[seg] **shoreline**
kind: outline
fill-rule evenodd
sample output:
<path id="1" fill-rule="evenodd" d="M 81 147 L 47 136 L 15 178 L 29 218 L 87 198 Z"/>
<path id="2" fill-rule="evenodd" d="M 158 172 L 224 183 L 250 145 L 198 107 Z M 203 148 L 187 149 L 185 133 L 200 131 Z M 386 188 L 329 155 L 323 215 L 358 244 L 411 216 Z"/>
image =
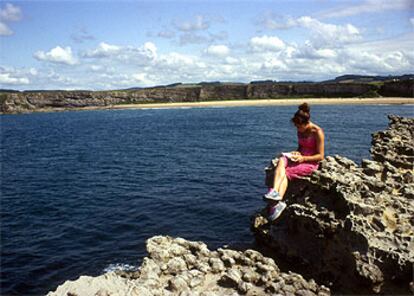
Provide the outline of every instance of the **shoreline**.
<path id="1" fill-rule="evenodd" d="M 306 102 L 311 105 L 379 105 L 383 104 L 394 105 L 400 105 L 405 104 L 410 105 L 414 105 L 414 98 L 402 97 L 389 97 L 385 98 L 381 97 L 382 98 L 314 98 L 292 99 L 261 99 L 239 100 L 206 101 L 194 102 L 181 102 L 171 103 L 167 102 L 163 103 L 147 103 L 125 104 L 101 106 L 50 108 L 51 107 L 25 111 L 21 113 L 5 113 L 1 112 L 2 115 L 11 114 L 22 114 L 42 112 L 42 113 L 49 112 L 79 111 L 98 110 L 115 110 L 138 109 L 165 109 L 188 108 L 230 107 L 269 106 L 282 106 L 299 105 L 304 102 Z"/>
<path id="2" fill-rule="evenodd" d="M 314 98 L 292 99 L 268 99 L 246 100 L 234 100 L 216 101 L 194 102 L 164 103 L 127 104 L 110 106 L 108 109 L 147 109 L 156 108 L 179 108 L 188 107 L 192 108 L 211 107 L 231 107 L 254 106 L 273 106 L 294 105 L 298 105 L 304 102 L 306 102 L 311 105 L 327 105 L 363 104 L 414 104 L 414 98 L 391 97 L 389 98 Z"/>

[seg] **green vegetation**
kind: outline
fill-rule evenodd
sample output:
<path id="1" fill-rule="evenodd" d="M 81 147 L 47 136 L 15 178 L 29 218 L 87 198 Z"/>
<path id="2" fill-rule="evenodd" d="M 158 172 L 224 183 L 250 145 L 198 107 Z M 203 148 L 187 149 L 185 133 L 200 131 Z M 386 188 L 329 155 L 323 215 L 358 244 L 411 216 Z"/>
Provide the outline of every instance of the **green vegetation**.
<path id="1" fill-rule="evenodd" d="M 380 96 L 377 91 L 378 90 L 371 90 L 367 92 L 360 96 L 358 97 L 365 98 L 375 98 L 380 97 Z"/>
<path id="2" fill-rule="evenodd" d="M 3 104 L 6 100 L 8 95 L 6 94 L 8 93 L 5 93 L 1 92 L 0 95 L 0 105 L 4 105 Z"/>

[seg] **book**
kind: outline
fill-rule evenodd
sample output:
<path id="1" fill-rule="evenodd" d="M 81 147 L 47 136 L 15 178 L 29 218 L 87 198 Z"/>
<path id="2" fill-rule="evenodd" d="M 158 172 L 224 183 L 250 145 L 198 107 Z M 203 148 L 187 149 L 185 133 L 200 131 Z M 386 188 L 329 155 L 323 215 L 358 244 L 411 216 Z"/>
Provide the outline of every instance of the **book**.
<path id="1" fill-rule="evenodd" d="M 292 153 L 287 152 L 283 152 L 282 155 L 288 158 L 293 161 L 295 161 L 294 156 Z"/>

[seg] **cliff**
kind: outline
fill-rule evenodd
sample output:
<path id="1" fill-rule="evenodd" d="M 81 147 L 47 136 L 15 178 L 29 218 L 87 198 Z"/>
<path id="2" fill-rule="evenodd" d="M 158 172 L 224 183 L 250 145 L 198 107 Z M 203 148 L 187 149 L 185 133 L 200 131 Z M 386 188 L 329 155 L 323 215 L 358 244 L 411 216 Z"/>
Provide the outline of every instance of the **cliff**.
<path id="1" fill-rule="evenodd" d="M 263 82 L 244 84 L 231 84 L 222 83 L 187 85 L 178 84 L 169 86 L 127 90 L 111 91 L 50 91 L 4 92 L 0 93 L 0 113 L 17 113 L 47 110 L 55 111 L 81 108 L 86 107 L 103 107 L 121 104 L 142 103 L 187 102 L 222 100 L 273 99 L 280 98 L 303 97 L 377 97 L 381 96 L 396 97 L 414 97 L 414 80 L 392 81 L 379 84 L 365 83 L 337 83 L 333 82 L 319 83 L 289 83 Z"/>
<path id="2" fill-rule="evenodd" d="M 275 294 L 282 295 L 291 295 L 326 296 L 330 295 L 330 290 L 326 287 L 317 285 L 314 280 L 305 280 L 299 274 L 281 272 L 273 260 L 253 250 L 247 250 L 243 252 L 220 248 L 215 251 L 210 251 L 204 243 L 187 241 L 186 239 L 157 236 L 148 240 L 146 246 L 148 253 L 139 270 L 135 272 L 112 272 L 96 277 L 82 276 L 74 281 L 67 281 L 47 296 L 72 295 L 92 296 L 101 295 L 129 295 L 133 296 L 168 295 L 188 296 L 193 295 L 207 296 L 211 295 L 251 295 L 262 296 Z"/>
<path id="3" fill-rule="evenodd" d="M 253 217 L 251 227 L 258 242 L 271 248 L 275 255 L 286 260 L 292 270 L 299 269 L 305 275 L 313 277 L 319 282 L 332 288 L 335 293 L 368 294 L 376 293 L 397 294 L 409 294 L 413 287 L 414 241 L 414 170 L 414 119 L 389 116 L 390 124 L 387 130 L 373 134 L 371 153 L 373 160 L 363 160 L 361 166 L 344 157 L 338 156 L 329 156 L 321 163 L 321 167 L 312 176 L 292 181 L 285 196 L 288 206 L 280 218 L 273 225 L 267 221 L 265 213 L 258 213 Z M 271 186 L 273 169 L 269 168 L 267 172 L 267 184 Z"/>

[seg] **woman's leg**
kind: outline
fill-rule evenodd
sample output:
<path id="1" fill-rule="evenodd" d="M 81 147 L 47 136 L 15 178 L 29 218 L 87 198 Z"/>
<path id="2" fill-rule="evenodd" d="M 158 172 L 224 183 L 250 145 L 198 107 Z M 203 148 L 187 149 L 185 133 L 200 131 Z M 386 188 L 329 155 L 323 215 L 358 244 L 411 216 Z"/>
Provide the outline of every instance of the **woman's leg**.
<path id="1" fill-rule="evenodd" d="M 286 192 L 288 185 L 288 179 L 285 174 L 282 180 L 279 187 L 278 191 L 279 195 L 283 198 Z"/>
<path id="2" fill-rule="evenodd" d="M 273 186 L 274 190 L 275 190 L 282 196 L 280 193 L 280 189 L 282 182 L 286 177 L 285 162 L 284 158 L 280 158 L 278 162 L 278 164 L 275 170 L 275 173 Z"/>

